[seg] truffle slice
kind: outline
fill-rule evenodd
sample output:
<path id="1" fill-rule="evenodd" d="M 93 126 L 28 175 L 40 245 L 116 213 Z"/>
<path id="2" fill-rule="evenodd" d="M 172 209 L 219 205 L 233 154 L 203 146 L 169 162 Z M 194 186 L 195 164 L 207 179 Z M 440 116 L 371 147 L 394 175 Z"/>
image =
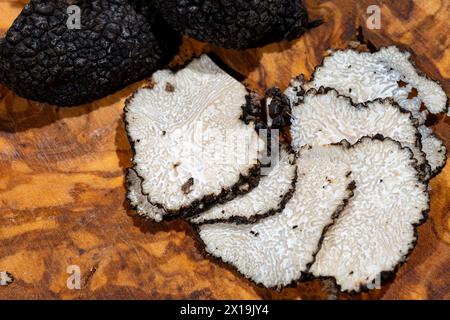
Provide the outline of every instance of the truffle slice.
<path id="1" fill-rule="evenodd" d="M 300 151 L 297 161 L 298 169 L 298 178 L 293 196 L 281 213 L 263 219 L 252 225 L 246 225 L 231 223 L 206 224 L 199 227 L 199 235 L 204 243 L 207 252 L 234 266 L 246 277 L 267 287 L 283 287 L 296 280 L 300 280 L 314 259 L 314 255 L 318 250 L 322 235 L 324 231 L 341 211 L 352 194 L 353 184 L 345 148 L 339 145 L 334 146 L 306 147 Z"/>
<path id="2" fill-rule="evenodd" d="M 431 176 L 433 177 L 439 174 L 444 167 L 446 163 L 447 159 L 447 149 L 443 141 L 436 136 L 431 129 L 423 125 L 419 127 L 419 131 L 421 135 L 422 148 L 430 165 L 431 169 Z"/>
<path id="3" fill-rule="evenodd" d="M 132 208 L 134 208 L 140 216 L 157 222 L 161 222 L 165 213 L 164 210 L 153 205 L 149 202 L 147 196 L 143 194 L 141 186 L 142 180 L 137 174 L 135 170 L 129 168 L 126 178 L 127 186 L 128 190 L 127 194 L 127 198 Z"/>
<path id="4" fill-rule="evenodd" d="M 318 277 L 334 277 L 343 291 L 358 291 L 364 287 L 371 288 L 384 273 L 394 271 L 397 265 L 406 260 L 407 256 L 414 246 L 416 240 L 415 225 L 419 224 L 424 218 L 424 214 L 429 208 L 429 197 L 427 191 L 427 185 L 418 179 L 412 152 L 406 148 L 402 148 L 399 143 L 389 139 L 381 140 L 364 138 L 358 143 L 349 149 L 349 157 L 351 164 L 352 176 L 355 181 L 356 187 L 354 196 L 335 222 L 326 233 L 321 247 L 311 268 L 311 273 Z"/>
<path id="5" fill-rule="evenodd" d="M 430 177 L 431 171 L 421 147 L 420 138 L 415 120 L 411 117 L 410 113 L 404 112 L 391 100 L 376 100 L 365 104 L 353 105 L 350 99 L 340 95 L 334 90 L 321 90 L 317 93 L 315 89 L 311 89 L 304 96 L 293 108 L 293 117 L 291 129 L 292 143 L 294 150 L 298 150 L 305 145 L 323 145 L 339 142 L 344 139 L 353 144 L 357 142 L 361 137 L 381 135 L 388 137 L 400 142 L 403 146 L 411 149 L 421 169 L 420 176 L 425 180 Z"/>
<path id="6" fill-rule="evenodd" d="M 280 211 L 293 194 L 296 178 L 296 168 L 294 155 L 289 153 L 283 148 L 281 148 L 277 162 L 273 164 L 266 176 L 262 176 L 258 185 L 253 190 L 226 203 L 217 205 L 201 214 L 197 217 L 191 219 L 190 221 L 195 224 L 219 222 L 220 221 L 230 221 L 242 223 L 254 222 L 259 219 L 273 214 Z"/>
<path id="7" fill-rule="evenodd" d="M 307 11 L 300 0 L 262 0 L 258 1 L 238 0 L 227 1 L 207 0 L 187 0 L 183 1 L 173 0 L 152 0 L 164 17 L 175 30 L 201 41 L 209 42 L 222 47 L 234 49 L 244 49 L 264 45 L 268 43 L 284 40 L 293 40 L 305 32 L 309 27 Z"/>
<path id="8" fill-rule="evenodd" d="M 423 102 L 428 111 L 435 114 L 445 112 L 447 99 L 446 94 L 439 84 L 421 75 L 415 68 L 408 52 L 402 52 L 395 46 L 380 49 L 376 53 L 360 52 L 353 50 L 336 51 L 330 56 L 324 58 L 323 65 L 315 70 L 312 81 L 303 87 L 307 90 L 311 88 L 330 87 L 334 88 L 341 94 L 351 97 L 353 101 L 359 103 L 381 98 L 393 97 L 396 102 L 403 108 L 409 111 L 417 118 L 423 122 L 426 116 L 420 109 Z M 413 93 L 413 89 L 417 89 L 417 97 L 407 98 Z"/>
<path id="9" fill-rule="evenodd" d="M 240 120 L 247 93 L 245 87 L 222 70 L 207 56 L 203 55 L 200 59 L 193 60 L 189 65 L 176 73 L 169 70 L 158 71 L 153 76 L 153 88 L 141 88 L 127 101 L 125 111 L 126 129 L 135 152 L 133 160 L 135 172 L 142 178 L 142 193 L 148 195 L 149 202 L 165 210 L 167 214 L 181 215 L 186 216 L 197 213 L 225 197 L 239 194 L 239 186 L 244 183 L 252 184 L 259 167 L 258 157 L 265 146 L 254 129 L 254 123 L 245 124 Z"/>
<path id="10" fill-rule="evenodd" d="M 7 32 L 6 37 L 0 41 L 0 81 L 24 98 L 62 106 L 71 106 L 86 103 L 111 94 L 129 84 L 147 77 L 156 70 L 165 66 L 176 52 L 181 40 L 162 19 L 155 15 L 149 6 L 142 7 L 142 13 L 135 11 L 137 3 L 126 0 L 104 1 L 97 0 L 91 1 L 83 0 L 79 1 L 59 0 L 53 1 L 33 0 L 28 3 Z M 73 3 L 79 8 L 80 12 L 68 10 Z M 81 20 L 78 27 L 76 19 L 78 13 Z"/>

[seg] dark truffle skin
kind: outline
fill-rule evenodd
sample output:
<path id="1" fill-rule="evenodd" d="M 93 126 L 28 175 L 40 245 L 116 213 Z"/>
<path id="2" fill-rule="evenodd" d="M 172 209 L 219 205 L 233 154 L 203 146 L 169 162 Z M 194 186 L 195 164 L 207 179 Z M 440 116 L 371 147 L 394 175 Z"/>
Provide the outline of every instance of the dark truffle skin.
<path id="1" fill-rule="evenodd" d="M 182 33 L 201 41 L 209 42 L 222 47 L 234 49 L 243 49 L 261 46 L 271 42 L 275 42 L 283 40 L 293 40 L 305 32 L 308 27 L 308 17 L 307 12 L 301 0 L 184 0 L 152 0 L 154 4 L 173 28 Z"/>
<path id="2" fill-rule="evenodd" d="M 281 92 L 279 88 L 274 87 L 267 90 L 265 94 L 267 98 L 264 98 L 253 92 L 247 96 L 247 102 L 243 109 L 243 114 L 242 119 L 247 125 L 250 121 L 254 121 L 256 130 L 263 129 L 283 129 L 291 125 L 291 106 L 288 97 Z M 267 108 L 266 112 L 262 111 Z"/>
<path id="3" fill-rule="evenodd" d="M 90 102 L 113 93 L 129 84 L 147 77 L 154 71 L 166 65 L 172 58 L 179 46 L 180 40 L 162 20 L 153 13 L 149 6 L 141 6 L 141 1 L 135 0 L 96 0 L 92 1 L 84 0 L 75 1 L 65 0 L 50 1 L 32 0 L 23 10 L 7 33 L 5 38 L 0 40 L 0 81 L 21 96 L 28 99 L 63 106 L 71 106 Z M 66 24 L 69 17 L 66 10 L 73 3 L 81 9 L 81 29 L 69 29 Z"/>
<path id="4" fill-rule="evenodd" d="M 289 100 L 278 88 L 274 87 L 266 91 L 266 97 L 270 98 L 270 102 L 268 108 L 269 115 L 272 120 L 272 129 L 282 129 L 286 127 L 291 125 L 291 108 Z"/>

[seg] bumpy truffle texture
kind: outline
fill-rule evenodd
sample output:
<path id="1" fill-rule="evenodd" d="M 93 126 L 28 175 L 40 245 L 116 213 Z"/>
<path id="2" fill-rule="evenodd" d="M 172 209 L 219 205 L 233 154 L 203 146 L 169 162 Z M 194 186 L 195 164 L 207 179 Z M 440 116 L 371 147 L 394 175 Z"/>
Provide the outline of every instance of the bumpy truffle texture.
<path id="1" fill-rule="evenodd" d="M 356 185 L 355 194 L 334 224 L 329 228 L 324 237 L 322 245 L 311 268 L 311 272 L 314 276 L 327 277 L 334 277 L 343 291 L 358 291 L 362 288 L 373 288 L 384 273 L 394 271 L 397 265 L 405 260 L 407 256 L 414 246 L 416 239 L 415 226 L 424 219 L 424 213 L 428 211 L 429 205 L 429 198 L 426 184 L 419 181 L 411 151 L 406 148 L 402 148 L 399 143 L 389 139 L 375 139 L 363 138 L 360 142 L 348 149 L 348 156 L 350 160 L 352 175 Z"/>
<path id="2" fill-rule="evenodd" d="M 147 77 L 154 71 L 168 63 L 177 50 L 181 39 L 159 18 L 150 12 L 149 7 L 142 8 L 143 14 L 135 11 L 136 4 L 127 0 L 95 1 L 80 0 L 75 3 L 80 9 L 81 24 L 79 29 L 72 27 L 67 10 L 74 1 L 62 0 L 52 1 L 32 0 L 24 9 L 8 31 L 4 40 L 0 42 L 0 81 L 24 98 L 62 106 L 69 106 L 83 104 L 111 94 L 129 84 Z"/>
<path id="3" fill-rule="evenodd" d="M 422 101 L 428 111 L 435 114 L 443 112 L 447 109 L 447 96 L 439 84 L 421 75 L 415 68 L 408 52 L 402 52 L 395 46 L 380 49 L 374 53 L 353 51 L 353 50 L 337 51 L 324 59 L 323 64 L 315 70 L 312 81 L 304 85 L 305 89 L 324 87 L 331 87 L 336 89 L 339 93 L 350 97 L 357 103 L 369 101 L 379 98 L 393 97 L 400 106 L 410 112 L 423 123 L 426 117 L 426 112 L 421 111 Z M 417 97 L 408 98 L 413 93 L 413 89 L 417 89 Z"/>
<path id="4" fill-rule="evenodd" d="M 282 129 L 290 125 L 291 117 L 291 106 L 289 98 L 276 87 L 267 90 L 264 98 L 255 93 L 251 93 L 248 97 L 248 101 L 247 105 L 243 110 L 243 121 L 247 122 L 250 121 L 255 121 L 255 129 Z"/>
<path id="5" fill-rule="evenodd" d="M 236 49 L 245 49 L 283 40 L 293 40 L 305 32 L 309 26 L 307 12 L 301 0 L 262 0 L 258 1 L 238 0 L 187 0 L 183 1 L 173 0 L 153 0 L 155 5 L 173 28 L 182 33 L 201 41 L 209 42 L 222 47 Z"/>
<path id="6" fill-rule="evenodd" d="M 340 156 L 344 149 L 341 145 L 333 146 L 308 147 L 301 150 L 297 159 L 298 171 L 298 178 L 293 196 L 281 213 L 263 219 L 252 225 L 246 225 L 231 223 L 206 224 L 199 227 L 199 235 L 205 246 L 207 252 L 234 266 L 245 276 L 255 282 L 271 288 L 276 287 L 280 288 L 301 279 L 314 259 L 314 255 L 318 250 L 323 232 L 332 222 L 340 212 L 352 194 L 353 185 L 348 158 Z"/>
<path id="7" fill-rule="evenodd" d="M 355 143 L 364 136 L 375 136 L 380 134 L 400 142 L 403 146 L 411 149 L 421 169 L 420 175 L 422 179 L 427 180 L 431 175 L 431 171 L 421 147 L 420 136 L 416 125 L 417 121 L 412 118 L 409 112 L 404 112 L 392 101 L 388 99 L 369 102 L 365 105 L 361 104 L 355 106 L 349 98 L 340 95 L 334 90 L 322 90 L 318 92 L 313 88 L 304 95 L 303 100 L 298 102 L 293 108 L 293 117 L 291 129 L 292 143 L 294 150 L 298 150 L 305 145 L 323 145 L 339 142 L 344 139 L 351 143 Z"/>
<path id="8" fill-rule="evenodd" d="M 143 195 L 141 187 L 142 179 L 138 176 L 135 170 L 129 169 L 126 177 L 127 187 L 128 189 L 127 198 L 131 206 L 136 210 L 139 215 L 145 218 L 152 220 L 156 222 L 161 222 L 165 214 L 164 210 L 153 205 L 149 201 L 147 195 Z"/>
<path id="9" fill-rule="evenodd" d="M 246 105 L 242 107 L 242 120 L 247 124 L 251 122 L 255 123 L 255 129 L 257 130 L 264 129 L 268 129 L 265 119 L 265 99 L 261 96 L 255 92 L 250 92 L 246 98 Z"/>
<path id="10" fill-rule="evenodd" d="M 147 18 L 149 19 L 153 19 L 156 14 L 155 10 L 153 6 L 149 0 L 127 0 L 131 5 L 136 12 L 143 15 Z"/>
<path id="11" fill-rule="evenodd" d="M 270 128 L 277 129 L 281 129 L 287 127 L 291 124 L 291 107 L 290 102 L 287 96 L 282 93 L 278 88 L 275 87 L 267 90 L 266 94 L 267 98 L 266 103 L 267 107 L 268 121 Z"/>
<path id="12" fill-rule="evenodd" d="M 294 155 L 289 153 L 283 148 L 281 148 L 277 161 L 273 163 L 266 176 L 262 176 L 258 185 L 248 193 L 238 197 L 228 202 L 215 206 L 189 221 L 196 224 L 217 222 L 230 220 L 230 221 L 246 223 L 250 222 L 254 222 L 261 217 L 265 217 L 280 211 L 293 194 L 296 178 L 296 168 Z"/>
<path id="13" fill-rule="evenodd" d="M 419 131 L 422 137 L 421 139 L 422 143 L 422 148 L 430 165 L 431 169 L 431 176 L 437 176 L 444 167 L 446 163 L 447 159 L 447 149 L 443 141 L 436 136 L 431 129 L 423 125 L 419 127 Z"/>
<path id="14" fill-rule="evenodd" d="M 241 121 L 242 107 L 246 102 L 247 91 L 244 86 L 215 65 L 208 56 L 204 55 L 199 59 L 193 60 L 190 64 L 176 73 L 169 70 L 158 71 L 153 76 L 153 87 L 140 89 L 127 101 L 125 111 L 126 129 L 135 152 L 133 162 L 135 171 L 142 179 L 142 193 L 147 194 L 150 202 L 171 214 L 196 213 L 233 191 L 235 186 L 253 175 L 259 164 L 258 159 L 265 146 L 254 129 L 254 123 L 245 124 Z"/>

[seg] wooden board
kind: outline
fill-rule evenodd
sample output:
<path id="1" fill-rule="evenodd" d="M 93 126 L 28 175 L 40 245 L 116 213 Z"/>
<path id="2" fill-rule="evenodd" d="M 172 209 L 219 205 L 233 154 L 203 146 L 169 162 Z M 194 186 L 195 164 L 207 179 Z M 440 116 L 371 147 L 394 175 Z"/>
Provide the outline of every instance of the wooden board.
<path id="1" fill-rule="evenodd" d="M 131 151 L 124 131 L 123 116 L 123 102 L 141 83 L 92 104 L 69 109 L 62 109 L 28 101 L 18 97 L 4 87 L 0 87 L 0 271 L 10 271 L 16 280 L 8 286 L 0 286 L 0 298 L 38 298 L 163 299 L 167 298 L 218 299 L 311 299 L 336 297 L 331 287 L 316 280 L 277 292 L 257 287 L 241 277 L 232 269 L 201 254 L 190 227 L 181 221 L 160 224 L 144 222 L 128 209 L 125 201 L 124 172 L 130 165 Z M 246 77 L 246 85 L 260 91 L 274 85 L 284 88 L 292 76 L 302 73 L 308 75 L 321 60 L 327 48 L 344 48 L 353 37 L 357 28 L 361 25 L 366 37 L 377 46 L 395 44 L 410 49 L 418 66 L 428 75 L 441 82 L 448 94 L 450 90 L 450 2 L 446 0 L 387 1 L 307 0 L 307 5 L 313 18 L 324 17 L 325 23 L 297 41 L 271 45 L 260 49 L 238 52 L 209 47 L 187 39 L 184 44 L 184 55 L 212 50 L 230 66 Z M 419 229 L 419 242 L 408 262 L 401 267 L 395 279 L 380 290 L 355 295 L 339 294 L 341 299 L 450 299 L 450 277 L 448 273 L 450 262 L 450 164 L 431 182 L 432 198 L 430 218 Z M 26 1 L 0 0 L 0 33 L 4 33 Z M 378 4 L 382 9 L 381 30 L 368 30 L 365 24 L 369 4 Z M 79 265 L 82 273 L 82 290 L 67 289 L 67 267 L 71 265 Z M 450 149 L 450 118 L 443 116 L 438 118 L 434 127 Z"/>

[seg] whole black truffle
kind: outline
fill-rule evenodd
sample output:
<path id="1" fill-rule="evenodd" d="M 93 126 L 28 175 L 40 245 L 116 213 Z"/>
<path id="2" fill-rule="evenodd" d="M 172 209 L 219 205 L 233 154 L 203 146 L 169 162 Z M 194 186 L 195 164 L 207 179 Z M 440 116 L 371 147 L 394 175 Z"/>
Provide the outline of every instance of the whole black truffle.
<path id="1" fill-rule="evenodd" d="M 64 106 L 78 105 L 92 101 L 112 93 L 129 84 L 147 77 L 154 71 L 168 63 L 178 47 L 180 40 L 162 20 L 157 17 L 148 5 L 142 7 L 142 1 L 132 0 L 87 1 L 83 0 L 77 1 L 62 0 L 54 1 L 32 0 L 24 9 L 8 31 L 5 38 L 0 40 L 0 81 L 24 98 Z M 74 11 L 68 13 L 68 7 L 73 4 L 79 7 L 81 25 L 70 24 Z"/>
<path id="2" fill-rule="evenodd" d="M 206 41 L 225 48 L 242 49 L 264 45 L 271 42 L 294 39 L 304 33 L 309 26 L 307 11 L 300 0 L 184 0 L 153 0 L 154 4 L 161 12 L 164 17 L 177 31 L 201 41 Z"/>

